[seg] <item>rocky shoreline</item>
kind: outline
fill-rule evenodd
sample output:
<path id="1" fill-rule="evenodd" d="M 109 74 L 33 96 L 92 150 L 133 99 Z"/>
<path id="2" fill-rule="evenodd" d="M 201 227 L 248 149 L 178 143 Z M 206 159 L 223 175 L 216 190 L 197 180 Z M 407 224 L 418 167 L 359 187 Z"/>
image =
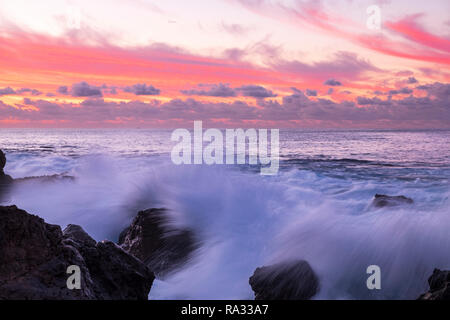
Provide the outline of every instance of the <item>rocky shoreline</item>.
<path id="1" fill-rule="evenodd" d="M 161 278 L 180 267 L 189 260 L 190 254 L 197 248 L 190 230 L 166 230 L 163 225 L 165 209 L 153 209 L 139 212 L 131 225 L 123 231 L 117 244 L 107 240 L 96 242 L 79 225 L 69 225 L 62 231 L 60 226 L 46 223 L 42 218 L 28 213 L 14 206 L 0 206 L 0 280 L 0 299 L 41 300 L 67 299 L 94 300 L 147 300 L 156 273 Z M 69 289 L 67 285 L 67 270 L 70 265 L 79 267 L 81 278 L 80 289 Z"/>
<path id="2" fill-rule="evenodd" d="M 192 255 L 199 246 L 199 242 L 196 238 L 193 231 L 188 229 L 177 229 L 169 226 L 168 219 L 167 210 L 163 208 L 154 208 L 138 212 L 131 225 L 123 230 L 119 237 L 118 243 L 125 251 L 130 253 L 142 261 L 155 273 L 156 277 L 162 279 L 182 266 L 189 261 Z"/>
<path id="3" fill-rule="evenodd" d="M 59 226 L 47 224 L 43 219 L 19 209 L 15 206 L 0 207 L 0 277 L 0 299 L 46 299 L 79 299 L 83 300 L 100 299 L 147 299 L 155 275 L 139 260 L 125 251 L 117 245 L 110 241 L 95 242 L 80 226 L 69 225 L 63 232 Z M 67 268 L 74 265 L 79 267 L 81 275 L 81 284 L 80 289 L 69 289 L 67 285 Z"/>
<path id="4" fill-rule="evenodd" d="M 167 208 L 153 208 L 138 212 L 131 225 L 123 230 L 119 237 L 118 243 L 106 240 L 97 242 L 84 231 L 81 226 L 69 225 L 63 230 L 57 225 L 48 224 L 41 218 L 14 206 L 0 206 L 0 300 L 147 300 L 155 277 L 162 279 L 183 267 L 191 258 L 200 245 L 193 231 L 188 229 L 176 229 L 168 226 Z M 293 260 L 257 268 L 249 279 L 249 284 L 254 291 L 256 300 L 302 300 L 314 298 L 320 290 L 320 279 L 306 260 Z M 435 269 L 429 280 L 430 290 L 417 298 L 423 300 L 450 300 L 450 271 L 443 271 Z M 402 196 L 375 195 L 371 208 L 393 207 L 413 204 L 413 200 Z M 3 171 L 7 159 L 0 149 L 0 195 L 15 181 Z M 78 266 L 81 276 L 81 284 L 79 288 L 68 288 L 69 266 Z"/>

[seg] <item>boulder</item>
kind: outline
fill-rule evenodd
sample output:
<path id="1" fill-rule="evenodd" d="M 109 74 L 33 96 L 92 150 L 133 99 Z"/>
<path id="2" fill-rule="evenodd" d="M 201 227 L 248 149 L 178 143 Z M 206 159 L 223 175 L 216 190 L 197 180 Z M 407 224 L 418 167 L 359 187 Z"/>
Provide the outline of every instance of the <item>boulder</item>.
<path id="1" fill-rule="evenodd" d="M 450 271 L 442 271 L 436 268 L 431 275 L 428 280 L 429 286 L 429 291 L 421 295 L 418 299 L 421 300 L 445 300 L 450 301 Z"/>
<path id="2" fill-rule="evenodd" d="M 393 207 L 404 205 L 409 205 L 414 203 L 413 199 L 406 197 L 402 195 L 398 196 L 393 196 L 378 194 L 376 194 L 372 203 L 371 206 L 376 208 Z"/>
<path id="3" fill-rule="evenodd" d="M 255 294 L 255 300 L 304 300 L 311 299 L 319 290 L 319 281 L 315 273 L 307 262 L 303 260 L 294 260 L 261 267 L 256 269 L 254 273 L 249 279 L 249 283 Z"/>
<path id="4" fill-rule="evenodd" d="M 163 278 L 183 265 L 190 259 L 193 253 L 198 247 L 198 243 L 192 230 L 186 229 L 178 229 L 170 226 L 168 214 L 166 209 L 160 209 L 154 208 L 138 212 L 130 226 L 121 232 L 118 243 L 124 250 L 132 254 L 145 263 L 155 274 L 159 278 Z"/>
<path id="5" fill-rule="evenodd" d="M 38 216 L 32 215 L 14 206 L 0 207 L 0 299 L 43 299 L 50 300 L 69 299 L 97 300 L 147 299 L 154 277 L 153 273 L 140 261 L 110 241 L 96 242 L 80 226 L 70 225 L 62 232 L 60 226 L 48 224 Z M 79 266 L 81 273 L 81 289 L 67 289 L 67 280 L 70 275 L 66 273 L 67 268 L 72 265 Z"/>

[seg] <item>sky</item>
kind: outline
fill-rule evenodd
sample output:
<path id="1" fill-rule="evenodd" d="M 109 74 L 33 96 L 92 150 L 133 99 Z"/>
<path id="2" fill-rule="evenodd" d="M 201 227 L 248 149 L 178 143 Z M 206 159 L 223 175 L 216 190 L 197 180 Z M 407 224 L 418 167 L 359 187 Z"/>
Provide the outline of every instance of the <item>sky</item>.
<path id="1" fill-rule="evenodd" d="M 450 0 L 419 1 L 393 0 L 331 0 L 327 1 L 275 0 L 194 0 L 190 1 L 110 0 L 2 1 L 0 8 L 0 128 L 168 128 L 191 127 L 194 120 L 202 120 L 205 126 L 214 127 L 425 129 L 450 128 Z"/>

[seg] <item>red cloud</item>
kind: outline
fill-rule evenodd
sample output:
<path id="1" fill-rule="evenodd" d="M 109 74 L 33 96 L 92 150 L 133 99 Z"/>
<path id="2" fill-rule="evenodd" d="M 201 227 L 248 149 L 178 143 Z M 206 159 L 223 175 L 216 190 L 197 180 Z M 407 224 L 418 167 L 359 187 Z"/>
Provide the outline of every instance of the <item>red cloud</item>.
<path id="1" fill-rule="evenodd" d="M 132 126 L 159 123 L 160 126 L 170 126 L 175 123 L 185 125 L 194 120 L 202 120 L 218 125 L 256 123 L 267 127 L 274 124 L 280 127 L 289 127 L 295 125 L 311 123 L 318 125 L 325 124 L 331 127 L 340 127 L 348 125 L 352 127 L 388 127 L 402 128 L 423 127 L 448 128 L 450 121 L 450 110 L 448 106 L 450 85 L 441 83 L 432 83 L 416 88 L 429 94 L 425 97 L 404 96 L 399 99 L 387 99 L 359 97 L 353 101 L 349 100 L 338 102 L 322 98 L 310 98 L 301 91 L 293 88 L 291 94 L 283 97 L 280 102 L 270 99 L 259 99 L 256 106 L 240 101 L 236 101 L 228 103 L 206 102 L 193 99 L 175 99 L 165 102 L 155 100 L 148 102 L 135 101 L 125 102 L 109 102 L 99 98 L 92 98 L 79 103 L 56 103 L 40 100 L 24 99 L 24 103 L 13 106 L 0 102 L 0 123 L 8 123 L 8 121 L 32 123 L 36 125 L 53 121 L 55 126 L 101 126 L 110 126 L 114 123 L 123 126 Z"/>
<path id="2" fill-rule="evenodd" d="M 450 61 L 448 54 L 443 54 L 435 51 L 434 49 L 438 49 L 442 51 L 449 52 L 449 40 L 429 33 L 416 23 L 415 18 L 421 15 L 410 16 L 403 19 L 396 23 L 386 23 L 385 26 L 390 30 L 396 33 L 399 33 L 412 42 L 399 43 L 383 35 L 362 34 L 360 30 L 366 26 L 356 24 L 348 19 L 334 15 L 332 15 L 325 11 L 320 1 L 316 1 L 296 2 L 296 7 L 289 7 L 278 2 L 273 4 L 263 0 L 254 1 L 244 0 L 234 0 L 240 3 L 245 7 L 255 13 L 285 22 L 287 21 L 291 23 L 299 25 L 303 28 L 308 26 L 335 37 L 350 41 L 377 52 L 387 55 L 403 58 L 449 65 Z M 423 48 L 418 47 L 417 44 L 423 45 Z M 357 32 L 353 31 L 348 31 L 352 29 L 358 30 Z"/>
<path id="3" fill-rule="evenodd" d="M 54 37 L 18 32 L 9 36 L 0 36 L 0 75 L 9 82 L 5 86 L 36 87 L 39 91 L 55 92 L 58 87 L 89 80 L 90 86 L 99 87 L 106 83 L 112 86 L 121 87 L 137 83 L 150 83 L 166 97 L 177 97 L 180 89 L 199 83 L 227 83 L 236 87 L 252 84 L 266 87 L 289 88 L 303 83 L 317 87 L 329 78 L 338 77 L 348 80 L 361 79 L 361 75 L 366 71 L 381 71 L 366 60 L 362 60 L 352 53 L 338 52 L 330 61 L 321 61 L 309 64 L 297 60 L 286 61 L 276 56 L 267 61 L 267 67 L 257 66 L 232 57 L 218 58 L 195 55 L 181 49 L 159 44 L 155 44 L 145 47 L 123 48 L 109 44 L 105 39 L 97 45 L 87 45 L 74 38 L 70 41 Z M 129 94 L 121 92 L 116 98 L 131 96 Z M 279 94 L 275 91 L 271 96 Z"/>
<path id="4" fill-rule="evenodd" d="M 432 34 L 428 32 L 421 26 L 417 23 L 417 19 L 421 15 L 414 15 L 412 16 L 408 16 L 399 21 L 395 22 L 386 22 L 385 26 L 391 30 L 401 35 L 407 39 L 422 45 L 428 47 L 447 52 L 450 52 L 450 40 L 447 38 L 437 36 Z"/>
<path id="5" fill-rule="evenodd" d="M 194 55 L 179 49 L 157 44 L 146 47 L 133 48 L 125 49 L 105 43 L 98 46 L 90 46 L 77 42 L 69 42 L 56 38 L 33 34 L 17 33 L 11 36 L 0 36 L 0 74 L 7 75 L 10 81 L 24 82 L 23 76 L 31 76 L 40 82 L 61 84 L 61 78 L 67 83 L 72 83 L 89 79 L 96 79 L 89 82 L 102 82 L 109 81 L 118 84 L 128 84 L 132 81 L 138 83 L 143 79 L 167 86 L 180 83 L 180 79 L 187 83 L 214 82 L 222 81 L 239 84 L 251 82 L 271 84 L 285 83 L 281 74 L 271 70 L 253 66 L 247 63 L 231 60 Z M 19 75 L 17 79 L 10 79 L 13 74 Z"/>

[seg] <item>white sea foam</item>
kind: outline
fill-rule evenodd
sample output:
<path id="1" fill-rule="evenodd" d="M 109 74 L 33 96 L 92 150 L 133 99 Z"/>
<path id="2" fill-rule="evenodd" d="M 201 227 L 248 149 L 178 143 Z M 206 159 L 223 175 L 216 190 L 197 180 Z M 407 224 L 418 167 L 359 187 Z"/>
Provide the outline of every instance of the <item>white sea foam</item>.
<path id="1" fill-rule="evenodd" d="M 294 258 L 307 260 L 319 276 L 321 289 L 316 299 L 400 298 L 405 299 L 415 298 L 427 288 L 426 280 L 434 268 L 450 268 L 450 203 L 449 168 L 423 164 L 411 166 L 394 166 L 374 164 L 356 159 L 334 160 L 318 156 L 312 159 L 298 158 L 282 163 L 279 175 L 266 177 L 240 166 L 174 166 L 169 157 L 129 152 L 125 156 L 109 151 L 96 156 L 93 150 L 73 157 L 60 152 L 51 153 L 14 151 L 8 153 L 7 172 L 15 177 L 63 172 L 76 176 L 76 180 L 51 183 L 29 182 L 15 188 L 8 201 L 55 224 L 80 224 L 97 240 L 109 239 L 116 240 L 120 231 L 131 222 L 137 211 L 152 207 L 168 207 L 170 211 L 173 225 L 191 227 L 200 239 L 202 245 L 188 264 L 163 281 L 156 280 L 149 298 L 231 299 L 254 298 L 248 280 L 256 267 Z M 393 210 L 382 209 L 372 210 L 369 205 L 375 193 L 402 194 L 415 199 L 415 205 Z M 381 290 L 369 291 L 366 286 L 366 267 L 373 264 L 381 266 Z"/>

